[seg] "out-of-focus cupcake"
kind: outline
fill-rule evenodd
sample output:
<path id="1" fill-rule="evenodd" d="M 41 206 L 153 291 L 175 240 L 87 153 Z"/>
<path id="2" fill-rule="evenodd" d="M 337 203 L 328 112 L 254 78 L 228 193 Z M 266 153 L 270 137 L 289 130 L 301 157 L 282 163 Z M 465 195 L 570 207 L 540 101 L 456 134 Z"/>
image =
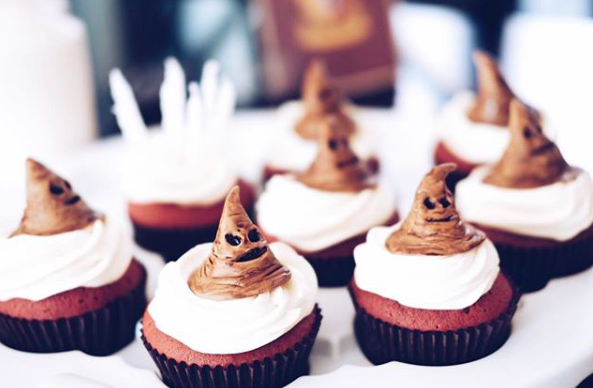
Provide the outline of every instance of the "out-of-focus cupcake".
<path id="1" fill-rule="evenodd" d="M 391 192 L 382 185 L 377 183 L 376 178 L 360 161 L 350 148 L 348 137 L 340 128 L 338 122 L 331 117 L 326 117 L 319 127 L 318 140 L 318 155 L 306 172 L 299 174 L 276 175 L 269 180 L 256 205 L 258 222 L 264 233 L 272 240 L 278 240 L 289 244 L 309 260 L 316 271 L 320 286 L 345 286 L 351 278 L 354 264 L 352 253 L 355 246 L 364 241 L 365 234 L 373 226 L 396 223 L 397 219 L 395 199 Z"/>
<path id="2" fill-rule="evenodd" d="M 326 115 L 331 115 L 348 136 L 353 148 L 370 170 L 376 172 L 379 167 L 376 151 L 373 123 L 365 115 L 364 110 L 345 101 L 339 88 L 333 83 L 323 62 L 319 60 L 313 60 L 306 71 L 303 80 L 301 101 L 291 101 L 283 104 L 278 108 L 276 125 L 271 134 L 271 138 L 264 175 L 266 180 L 276 174 L 304 172 L 314 159 L 317 152 L 317 137 L 318 127 Z"/>
<path id="3" fill-rule="evenodd" d="M 161 128 L 148 130 L 141 116 L 131 88 L 119 70 L 114 70 L 110 76 L 111 90 L 115 103 L 114 112 L 129 148 L 124 167 L 124 185 L 128 203 L 128 211 L 134 227 L 136 241 L 140 246 L 163 255 L 166 260 L 175 259 L 198 243 L 212 240 L 215 235 L 226 193 L 236 184 L 242 186 L 244 206 L 250 211 L 254 202 L 254 190 L 238 177 L 223 144 L 226 130 L 235 107 L 235 91 L 229 79 L 223 78 L 219 81 L 218 63 L 208 62 L 204 67 L 201 84 L 192 82 L 187 89 L 184 72 L 176 60 L 168 59 L 165 63 L 165 74 L 160 93 L 162 120 Z"/>
<path id="4" fill-rule="evenodd" d="M 20 225 L 11 236 L 0 240 L 0 343 L 19 350 L 44 353 L 77 350 L 93 355 L 105 355 L 113 353 L 133 340 L 135 326 L 145 307 L 145 288 L 146 274 L 142 265 L 132 258 L 132 241 L 115 220 L 92 210 L 73 190 L 69 182 L 56 175 L 39 162 L 29 159 L 27 163 L 27 206 Z"/>
<path id="5" fill-rule="evenodd" d="M 148 307 L 143 319 L 143 337 L 145 345 L 160 371 L 164 382 L 171 387 L 214 388 L 247 387 L 275 388 L 284 386 L 308 371 L 308 359 L 320 325 L 321 315 L 316 303 L 317 281 L 313 270 L 307 261 L 286 244 L 278 243 L 268 244 L 265 238 L 251 221 L 240 203 L 239 188 L 235 187 L 228 193 L 215 242 L 202 244 L 192 249 L 175 262 L 168 263 L 160 275 L 155 297 Z"/>
<path id="6" fill-rule="evenodd" d="M 418 188 L 411 212 L 405 220 L 391 227 L 378 227 L 371 229 L 364 244 L 357 246 L 355 252 L 356 267 L 350 290 L 356 308 L 355 331 L 360 347 L 369 360 L 375 364 L 397 361 L 423 365 L 450 365 L 468 362 L 487 356 L 504 344 L 510 334 L 511 322 L 520 294 L 500 271 L 498 254 L 494 246 L 482 232 L 463 222 L 456 211 L 453 196 L 445 184 L 446 175 L 454 170 L 454 164 L 444 164 L 433 168 L 424 178 Z"/>
<path id="7" fill-rule="evenodd" d="M 505 153 L 497 164 L 478 168 L 469 177 L 458 184 L 457 198 L 458 208 L 462 216 L 485 231 L 498 249 L 503 270 L 526 292 L 542 288 L 552 278 L 576 273 L 593 265 L 593 181 L 585 171 L 568 165 L 557 147 L 542 131 L 540 116 L 537 112 L 517 100 L 512 100 L 509 127 L 511 140 Z"/>
<path id="8" fill-rule="evenodd" d="M 437 164 L 449 162 L 457 163 L 457 170 L 448 176 L 449 187 L 454 190 L 456 183 L 467 176 L 478 165 L 495 163 L 501 156 L 508 145 L 510 136 L 507 127 L 509 119 L 509 106 L 511 99 L 516 96 L 504 79 L 497 64 L 494 59 L 484 52 L 476 51 L 474 55 L 478 85 L 478 94 L 467 91 L 457 94 L 444 106 L 439 120 L 440 138 L 435 151 L 435 159 Z"/>

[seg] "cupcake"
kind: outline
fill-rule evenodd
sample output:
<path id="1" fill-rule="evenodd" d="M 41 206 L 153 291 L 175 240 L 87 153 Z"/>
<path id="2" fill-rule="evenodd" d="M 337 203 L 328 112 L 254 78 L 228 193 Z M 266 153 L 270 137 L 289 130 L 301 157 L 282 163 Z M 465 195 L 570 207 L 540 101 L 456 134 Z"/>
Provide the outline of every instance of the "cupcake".
<path id="1" fill-rule="evenodd" d="M 303 172 L 315 158 L 317 147 L 316 143 L 318 127 L 326 115 L 334 116 L 338 126 L 347 134 L 357 154 L 361 157 L 371 170 L 377 172 L 379 165 L 375 153 L 375 146 L 369 118 L 365 117 L 364 111 L 350 104 L 345 102 L 341 92 L 330 78 L 323 62 L 319 60 L 313 60 L 310 64 L 305 73 L 303 81 L 301 101 L 291 101 L 284 104 L 279 107 L 276 127 L 272 133 L 271 145 L 267 157 L 267 161 L 264 173 L 266 180 L 276 174 L 282 174 L 290 172 Z"/>
<path id="2" fill-rule="evenodd" d="M 478 92 L 477 96 L 468 91 L 457 94 L 452 99 L 443 109 L 440 119 L 441 138 L 436 147 L 435 158 L 437 164 L 449 162 L 456 163 L 457 169 L 447 177 L 450 189 L 454 189 L 456 183 L 467 176 L 477 165 L 495 163 L 503 153 L 509 141 L 509 133 L 506 128 L 509 120 L 509 106 L 511 99 L 516 96 L 505 81 L 495 60 L 485 53 L 478 51 L 474 55 L 478 85 Z"/>
<path id="3" fill-rule="evenodd" d="M 189 83 L 189 97 L 186 102 L 186 84 L 184 72 L 177 61 L 169 58 L 165 63 L 165 77 L 160 92 L 162 120 L 161 128 L 148 130 L 141 116 L 131 88 L 119 70 L 114 70 L 110 76 L 111 91 L 115 102 L 114 112 L 128 146 L 124 168 L 124 187 L 128 203 L 128 212 L 134 227 L 135 241 L 143 248 L 162 254 L 166 260 L 175 259 L 198 243 L 210 241 L 214 238 L 226 194 L 237 183 L 243 190 L 243 205 L 251 211 L 254 201 L 254 190 L 238 177 L 223 147 L 223 137 L 234 108 L 234 88 L 227 78 L 218 81 L 218 64 L 209 61 L 204 67 L 201 85 Z"/>
<path id="4" fill-rule="evenodd" d="M 394 223 L 398 219 L 393 194 L 381 184 L 377 184 L 376 179 L 360 161 L 350 147 L 347 135 L 339 128 L 339 123 L 332 117 L 326 117 L 319 127 L 318 155 L 307 171 L 299 174 L 276 175 L 269 180 L 256 205 L 256 211 L 259 225 L 271 241 L 279 240 L 289 244 L 309 260 L 316 272 L 321 286 L 346 286 L 353 275 L 354 261 L 352 254 L 354 247 L 364 241 L 365 234 L 373 226 Z"/>
<path id="5" fill-rule="evenodd" d="M 508 337 L 519 297 L 519 292 L 500 271 L 498 254 L 494 246 L 482 232 L 463 222 L 456 211 L 453 196 L 444 183 L 446 176 L 456 168 L 453 164 L 443 164 L 434 168 L 424 177 L 417 190 L 411 212 L 404 221 L 390 227 L 376 227 L 369 231 L 366 242 L 355 248 L 356 267 L 350 290 L 356 309 L 355 332 L 358 343 L 368 359 L 375 364 L 397 361 L 422 365 L 449 365 L 465 363 L 487 356 L 502 346 Z"/>
<path id="6" fill-rule="evenodd" d="M 288 245 L 281 243 L 268 244 L 258 227 L 252 223 L 240 202 L 238 187 L 234 187 L 227 196 L 215 242 L 197 245 L 175 262 L 167 264 L 160 275 L 155 297 L 146 310 L 143 320 L 143 339 L 146 347 L 160 371 L 164 381 L 169 387 L 202 388 L 259 387 L 263 388 L 282 387 L 308 371 L 308 358 L 320 326 L 321 314 L 316 304 L 317 282 L 312 267 Z"/>
<path id="7" fill-rule="evenodd" d="M 593 266 L 593 181 L 585 171 L 568 165 L 557 147 L 542 131 L 540 116 L 536 111 L 514 99 L 511 104 L 509 130 L 511 134 L 511 142 L 498 164 L 478 168 L 466 179 L 459 183 L 457 194 L 458 209 L 463 217 L 483 229 L 496 246 L 501 258 L 501 268 L 525 291 L 533 291 L 544 287 L 551 278 L 573 274 Z"/>
<path id="8" fill-rule="evenodd" d="M 24 351 L 41 353 L 79 350 L 92 355 L 108 355 L 118 350 L 133 340 L 135 327 L 143 312 L 146 302 L 145 292 L 146 272 L 142 265 L 132 258 L 132 243 L 116 221 L 91 209 L 72 188 L 69 182 L 56 175 L 39 162 L 29 159 L 26 164 L 27 172 L 27 189 L 26 208 L 20 224 L 11 236 L 0 241 L 0 342 L 12 348 Z"/>

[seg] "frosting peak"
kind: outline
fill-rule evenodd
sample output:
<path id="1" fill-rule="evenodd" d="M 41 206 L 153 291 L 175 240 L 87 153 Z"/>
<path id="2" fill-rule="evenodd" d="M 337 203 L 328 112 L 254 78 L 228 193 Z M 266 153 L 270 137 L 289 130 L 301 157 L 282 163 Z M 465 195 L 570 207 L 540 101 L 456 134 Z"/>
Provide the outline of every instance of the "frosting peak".
<path id="1" fill-rule="evenodd" d="M 257 226 L 253 224 L 240 202 L 239 194 L 240 190 L 238 186 L 233 186 L 226 199 L 217 234 L 210 254 L 201 266 L 193 272 L 189 280 L 189 286 L 194 293 L 205 298 L 217 300 L 236 299 L 255 296 L 268 292 L 288 282 L 291 277 L 290 271 L 279 262 L 269 248 L 266 240 L 260 232 Z"/>
<path id="2" fill-rule="evenodd" d="M 389 237 L 386 242 L 387 248 L 391 253 L 416 254 L 446 256 L 466 252 L 477 246 L 485 240 L 485 235 L 462 221 L 454 205 L 454 197 L 446 185 L 445 177 L 457 167 L 452 162 L 435 166 L 422 180 L 417 190 L 412 209 L 402 226 Z"/>
<path id="3" fill-rule="evenodd" d="M 467 113 L 469 120 L 480 123 L 487 123 L 502 126 L 506 126 L 509 119 L 509 104 L 514 94 L 504 79 L 496 62 L 491 56 L 484 52 L 480 51 L 475 51 L 473 57 L 476 68 L 478 81 L 478 94 L 474 105 Z"/>
<path id="4" fill-rule="evenodd" d="M 495 186 L 511 188 L 531 188 L 543 186 L 559 181 L 566 173 L 571 170 L 561 154 L 556 144 L 546 137 L 542 130 L 540 115 L 537 111 L 514 98 L 510 105 L 510 116 L 509 127 L 511 134 L 511 140 L 501 159 L 494 167 L 484 181 Z"/>
<path id="5" fill-rule="evenodd" d="M 350 147 L 348 136 L 343 130 L 335 116 L 329 116 L 322 120 L 319 127 L 318 142 L 319 143 L 317 156 L 307 171 L 300 175 L 298 179 L 307 186 L 325 191 L 358 192 L 371 186 L 369 182 L 370 174 Z"/>
<path id="6" fill-rule="evenodd" d="M 41 163 L 29 158 L 26 162 L 27 179 L 26 186 L 26 208 L 18 228 L 13 232 L 12 237 L 23 234 L 34 235 L 52 235 L 82 229 L 91 224 L 99 218 L 98 214 L 90 208 L 72 188 L 69 182 L 56 174 Z"/>
<path id="7" fill-rule="evenodd" d="M 354 133 L 355 129 L 354 121 L 343 112 L 343 100 L 342 93 L 330 79 L 325 65 L 320 59 L 315 59 L 309 65 L 305 73 L 302 92 L 302 98 L 306 111 L 304 115 L 296 124 L 296 132 L 303 138 L 313 140 L 317 138 L 318 126 L 326 114 L 333 114 L 341 127 L 348 135 Z"/>

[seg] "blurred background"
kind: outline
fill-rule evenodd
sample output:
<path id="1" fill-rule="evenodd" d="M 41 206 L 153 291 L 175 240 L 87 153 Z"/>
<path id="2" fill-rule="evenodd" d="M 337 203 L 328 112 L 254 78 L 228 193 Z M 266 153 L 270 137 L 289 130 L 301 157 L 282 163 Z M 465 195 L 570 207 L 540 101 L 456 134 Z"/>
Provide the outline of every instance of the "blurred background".
<path id="1" fill-rule="evenodd" d="M 474 87 L 474 73 L 470 53 L 476 48 L 487 50 L 499 58 L 510 83 L 520 96 L 542 110 L 551 111 L 575 132 L 591 130 L 593 125 L 587 111 L 591 102 L 593 58 L 593 2 L 589 0 L 425 0 L 403 1 L 371 0 L 0 0 L 0 144 L 13 144 L 34 139 L 44 150 L 56 143 L 56 150 L 67 150 L 69 146 L 85 143 L 98 136 L 118 134 L 108 87 L 108 72 L 114 67 L 120 67 L 133 85 L 146 121 L 153 124 L 159 121 L 158 96 L 164 57 L 175 56 L 181 61 L 190 79 L 196 79 L 205 59 L 216 58 L 237 86 L 239 109 L 270 107 L 299 95 L 299 80 L 307 60 L 315 55 L 325 58 L 332 73 L 354 101 L 362 104 L 391 107 L 423 115 L 434 112 L 455 91 Z M 55 100 L 55 95 L 63 96 L 66 103 Z M 48 107 L 47 100 L 54 100 L 55 106 Z"/>

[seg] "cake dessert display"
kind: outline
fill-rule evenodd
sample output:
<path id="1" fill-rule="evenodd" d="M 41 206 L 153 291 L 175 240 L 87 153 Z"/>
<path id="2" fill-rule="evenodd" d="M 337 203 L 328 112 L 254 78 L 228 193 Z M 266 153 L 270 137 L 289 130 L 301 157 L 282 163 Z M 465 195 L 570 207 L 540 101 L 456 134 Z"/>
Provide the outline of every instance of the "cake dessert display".
<path id="1" fill-rule="evenodd" d="M 454 199 L 445 182 L 446 176 L 455 169 L 454 164 L 442 164 L 433 168 L 421 181 L 408 217 L 394 226 L 372 228 L 368 234 L 366 242 L 356 247 L 354 254 L 356 267 L 350 290 L 356 308 L 355 333 L 362 351 L 373 364 L 395 361 L 424 365 L 450 365 L 468 362 L 487 356 L 502 346 L 508 337 L 519 297 L 519 292 L 500 271 L 498 254 L 492 242 L 479 230 L 464 222 L 456 211 Z"/>
<path id="2" fill-rule="evenodd" d="M 0 342 L 12 348 L 30 352 L 55 352 L 77 350 L 93 355 L 108 355 L 118 350 L 133 340 L 135 326 L 145 308 L 146 300 L 145 291 L 146 273 L 142 265 L 132 258 L 132 240 L 112 218 L 94 211 L 73 189 L 69 182 L 60 177 L 35 160 L 28 159 L 26 163 L 27 176 L 26 195 L 26 208 L 20 224 L 10 236 L 0 240 Z"/>
<path id="3" fill-rule="evenodd" d="M 542 288 L 552 278 L 576 273 L 593 265 L 593 181 L 585 171 L 571 166 L 566 162 L 557 146 L 542 131 L 541 118 L 537 111 L 515 99 L 511 102 L 509 128 L 511 140 L 503 156 L 496 164 L 478 168 L 466 179 L 458 183 L 457 202 L 459 211 L 464 218 L 482 228 L 495 244 L 500 254 L 502 268 L 525 292 Z"/>
<path id="4" fill-rule="evenodd" d="M 463 92 L 455 95 L 451 101 L 443 108 L 440 120 L 440 139 L 435 152 L 436 163 L 455 162 L 459 168 L 448 177 L 449 186 L 453 189 L 455 184 L 461 179 L 465 178 L 473 169 L 482 164 L 495 163 L 503 153 L 509 141 L 509 133 L 506 128 L 509 120 L 509 103 L 516 96 L 505 80 L 495 60 L 484 52 L 476 51 L 474 55 L 474 61 L 476 68 L 478 88 L 477 96 L 470 92 Z"/>
<path id="5" fill-rule="evenodd" d="M 183 70 L 177 61 L 169 58 L 165 63 L 165 73 L 160 95 L 162 118 L 161 128 L 148 130 L 141 116 L 131 88 L 119 70 L 114 70 L 110 77 L 111 90 L 115 102 L 114 112 L 129 148 L 124 167 L 124 186 L 128 202 L 128 211 L 134 227 L 136 241 L 140 246 L 163 255 L 166 260 L 174 259 L 198 243 L 212 240 L 215 236 L 226 193 L 236 184 L 242 186 L 244 206 L 250 211 L 254 201 L 254 189 L 238 177 L 225 149 L 224 137 L 235 107 L 235 91 L 229 79 L 225 78 L 219 79 L 218 64 L 212 61 L 205 64 L 200 85 L 192 81 L 187 88 Z"/>
<path id="6" fill-rule="evenodd" d="M 278 121 L 271 135 L 271 140 L 264 174 L 266 179 L 276 174 L 291 172 L 303 172 L 315 158 L 317 147 L 316 143 L 318 127 L 324 120 L 325 116 L 330 115 L 334 117 L 338 125 L 349 138 L 354 149 L 372 171 L 377 171 L 379 165 L 375 153 L 374 137 L 372 131 L 375 125 L 367 119 L 361 109 L 347 103 L 338 87 L 333 83 L 325 65 L 321 60 L 313 60 L 306 70 L 303 80 L 301 101 L 290 101 L 280 106 L 278 110 Z"/>
<path id="7" fill-rule="evenodd" d="M 278 242 L 269 244 L 257 226 L 253 224 L 241 204 L 239 186 L 234 186 L 227 196 L 215 242 L 197 245 L 178 260 L 167 264 L 160 275 L 155 297 L 146 310 L 143 320 L 143 341 L 160 371 L 164 382 L 171 387 L 213 388 L 250 387 L 282 387 L 308 371 L 308 358 L 321 322 L 320 309 L 316 306 L 317 282 L 314 271 L 304 258 L 286 244 Z"/>
<path id="8" fill-rule="evenodd" d="M 306 171 L 298 174 L 275 175 L 267 183 L 256 205 L 257 220 L 262 230 L 270 240 L 278 240 L 287 243 L 308 259 L 315 269 L 321 286 L 342 286 L 347 284 L 351 277 L 354 266 L 352 253 L 355 246 L 364 240 L 364 235 L 371 227 L 396 222 L 397 216 L 394 197 L 390 191 L 385 188 L 358 158 L 350 147 L 348 137 L 341 129 L 339 121 L 332 116 L 328 116 L 318 126 L 318 155 Z"/>

